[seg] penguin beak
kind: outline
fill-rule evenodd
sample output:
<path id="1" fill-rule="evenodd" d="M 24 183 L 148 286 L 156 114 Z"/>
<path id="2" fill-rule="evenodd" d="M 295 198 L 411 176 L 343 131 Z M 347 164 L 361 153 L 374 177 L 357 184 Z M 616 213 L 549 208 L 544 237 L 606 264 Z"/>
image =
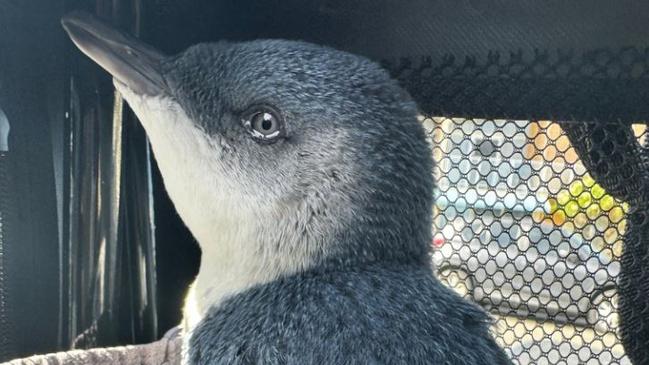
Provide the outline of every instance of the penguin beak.
<path id="1" fill-rule="evenodd" d="M 63 17 L 61 21 L 62 25 L 75 45 L 84 53 L 112 75 L 115 79 L 124 84 L 134 92 L 143 95 L 155 96 L 166 93 L 167 86 L 160 70 L 161 61 L 165 58 L 163 54 L 133 37 L 109 26 L 87 13 L 75 12 Z"/>

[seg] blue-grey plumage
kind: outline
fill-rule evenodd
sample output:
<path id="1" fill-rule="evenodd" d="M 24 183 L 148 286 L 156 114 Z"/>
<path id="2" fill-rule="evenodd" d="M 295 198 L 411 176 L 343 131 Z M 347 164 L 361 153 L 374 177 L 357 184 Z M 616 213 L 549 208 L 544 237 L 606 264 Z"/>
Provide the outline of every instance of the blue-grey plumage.
<path id="1" fill-rule="evenodd" d="M 223 42 L 197 45 L 176 56 L 168 57 L 82 14 L 66 18 L 63 23 L 78 47 L 114 75 L 116 86 L 141 121 L 149 137 L 169 195 L 181 217 L 202 247 L 202 264 L 185 306 L 185 362 L 192 364 L 318 364 L 322 363 L 433 364 L 506 364 L 510 362 L 489 335 L 487 314 L 441 285 L 434 276 L 430 256 L 433 185 L 431 152 L 411 97 L 378 65 L 360 56 L 297 41 L 263 40 L 241 43 Z"/>
<path id="2" fill-rule="evenodd" d="M 462 300 L 453 292 L 434 279 L 428 266 L 396 263 L 389 265 L 377 264 L 340 270 L 303 273 L 255 287 L 227 300 L 219 307 L 213 309 L 194 331 L 189 348 L 190 364 L 446 364 L 487 365 L 510 364 L 509 359 L 488 334 L 488 320 L 484 312 L 475 306 Z"/>

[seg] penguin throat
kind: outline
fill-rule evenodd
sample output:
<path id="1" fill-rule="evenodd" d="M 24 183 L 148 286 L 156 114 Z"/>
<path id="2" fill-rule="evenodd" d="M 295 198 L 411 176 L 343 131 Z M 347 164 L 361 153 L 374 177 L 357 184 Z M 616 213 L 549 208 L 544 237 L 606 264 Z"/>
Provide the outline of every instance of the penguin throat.
<path id="1" fill-rule="evenodd" d="M 200 244 L 202 251 L 202 258 L 199 272 L 191 287 L 185 302 L 184 312 L 185 318 L 185 329 L 190 330 L 205 316 L 210 309 L 218 306 L 229 297 L 240 293 L 253 286 L 266 283 L 274 280 L 282 274 L 269 265 L 265 264 L 259 254 L 251 248 L 252 241 L 243 237 L 234 237 L 222 231 L 218 233 L 224 238 L 220 242 L 216 241 Z"/>

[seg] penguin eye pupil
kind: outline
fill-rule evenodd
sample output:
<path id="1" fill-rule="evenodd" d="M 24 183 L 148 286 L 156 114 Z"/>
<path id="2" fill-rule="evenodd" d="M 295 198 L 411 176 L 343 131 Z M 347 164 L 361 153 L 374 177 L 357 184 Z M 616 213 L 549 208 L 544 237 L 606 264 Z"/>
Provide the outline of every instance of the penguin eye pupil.
<path id="1" fill-rule="evenodd" d="M 244 118 L 244 124 L 255 139 L 267 141 L 271 141 L 281 136 L 283 130 L 281 120 L 277 113 L 266 108 L 256 110 L 251 113 L 248 113 L 249 117 Z"/>
<path id="2" fill-rule="evenodd" d="M 272 129 L 274 125 L 273 122 L 273 121 L 265 119 L 264 119 L 261 126 L 263 130 L 267 131 Z"/>
<path id="3" fill-rule="evenodd" d="M 272 113 L 268 112 L 261 112 L 255 114 L 252 119 L 251 124 L 253 131 L 257 132 L 265 136 L 269 136 L 275 133 L 279 130 L 279 124 L 276 117 Z"/>

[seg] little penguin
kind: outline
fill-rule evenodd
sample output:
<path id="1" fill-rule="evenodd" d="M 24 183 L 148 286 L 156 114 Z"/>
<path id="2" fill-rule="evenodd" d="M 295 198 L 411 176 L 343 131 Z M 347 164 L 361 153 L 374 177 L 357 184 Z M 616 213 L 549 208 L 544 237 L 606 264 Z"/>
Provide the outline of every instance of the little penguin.
<path id="1" fill-rule="evenodd" d="M 269 40 L 199 44 L 170 57 L 84 13 L 72 13 L 61 20 L 73 43 L 113 76 L 114 85 L 137 116 L 146 131 L 166 189 L 181 218 L 202 248 L 201 267 L 185 303 L 183 363 L 195 364 L 510 364 L 510 360 L 489 333 L 490 317 L 477 306 L 466 301 L 435 279 L 431 258 L 433 184 L 431 151 L 413 99 L 377 64 L 361 56 L 301 41 Z"/>

